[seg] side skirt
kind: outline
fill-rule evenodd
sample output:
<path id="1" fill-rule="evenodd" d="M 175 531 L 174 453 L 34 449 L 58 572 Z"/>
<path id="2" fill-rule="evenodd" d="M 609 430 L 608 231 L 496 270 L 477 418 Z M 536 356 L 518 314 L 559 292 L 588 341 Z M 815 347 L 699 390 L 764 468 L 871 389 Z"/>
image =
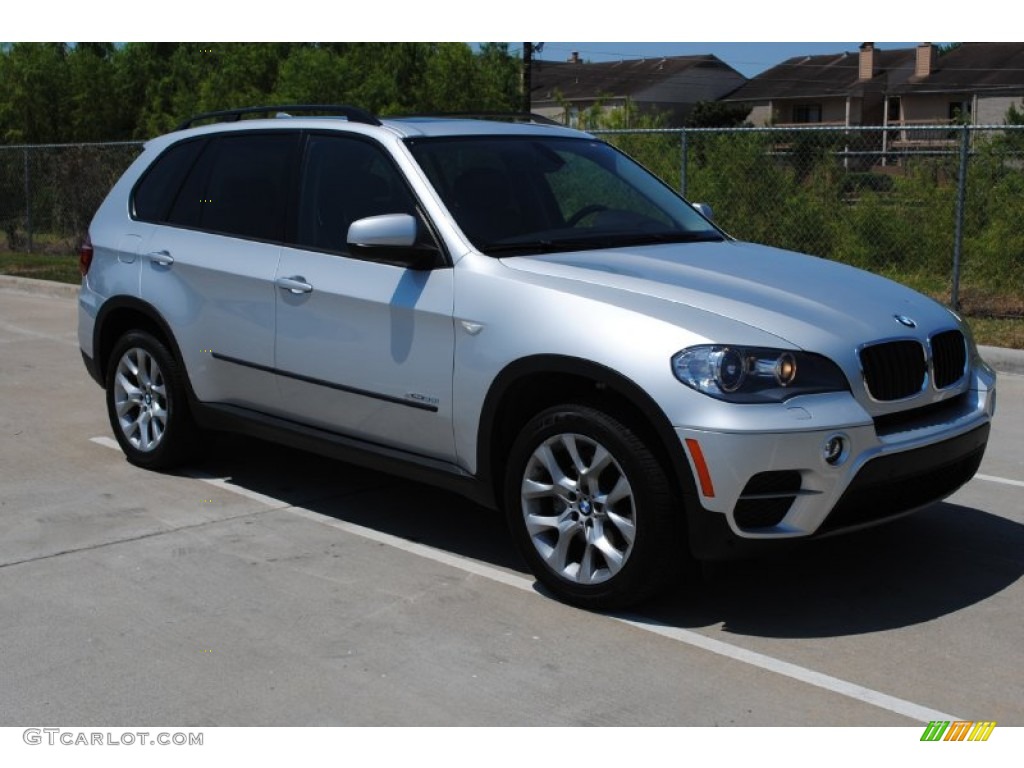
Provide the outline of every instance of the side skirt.
<path id="1" fill-rule="evenodd" d="M 435 486 L 457 493 L 483 506 L 496 509 L 497 505 L 492 490 L 474 476 L 454 464 L 418 455 L 232 405 L 193 402 L 189 404 L 197 424 L 202 428 L 242 434 L 302 450 Z"/>

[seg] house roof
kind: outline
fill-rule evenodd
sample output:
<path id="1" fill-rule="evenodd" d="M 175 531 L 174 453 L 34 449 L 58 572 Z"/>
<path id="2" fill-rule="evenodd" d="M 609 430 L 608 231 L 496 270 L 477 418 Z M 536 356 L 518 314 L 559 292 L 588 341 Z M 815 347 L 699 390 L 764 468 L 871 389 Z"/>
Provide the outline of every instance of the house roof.
<path id="1" fill-rule="evenodd" d="M 737 85 L 744 81 L 743 75 L 715 56 L 708 54 L 593 63 L 581 62 L 557 62 L 534 60 L 531 76 L 533 101 L 588 99 L 599 97 L 636 97 L 653 88 L 671 83 L 678 86 L 679 95 L 684 97 L 687 84 L 692 84 L 697 92 L 706 88 L 709 75 L 722 75 Z"/>
<path id="2" fill-rule="evenodd" d="M 993 43 L 963 43 L 942 55 L 933 54 L 933 70 L 930 75 L 920 78 L 912 77 L 894 89 L 896 93 L 961 92 L 967 91 L 972 93 L 1010 89 L 1024 89 L 1024 42 L 997 42 Z"/>
<path id="3" fill-rule="evenodd" d="M 820 98 L 834 96 L 860 95 L 869 91 L 891 90 L 894 83 L 901 82 L 914 73 L 915 48 L 885 50 L 875 47 L 875 68 L 878 73 L 874 78 L 864 81 L 859 80 L 859 52 L 850 52 L 822 55 L 793 57 L 756 76 L 723 100 L 744 102 L 774 99 Z"/>

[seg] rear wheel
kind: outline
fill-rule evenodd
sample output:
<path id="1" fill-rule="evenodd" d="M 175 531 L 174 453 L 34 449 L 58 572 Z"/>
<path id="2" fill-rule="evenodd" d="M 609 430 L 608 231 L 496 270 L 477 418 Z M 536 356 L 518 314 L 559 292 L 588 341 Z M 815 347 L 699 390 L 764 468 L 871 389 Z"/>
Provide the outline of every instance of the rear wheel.
<path id="1" fill-rule="evenodd" d="M 681 535 L 682 512 L 662 465 L 635 432 L 612 416 L 587 405 L 563 405 L 541 412 L 525 426 L 511 449 L 505 485 L 505 510 L 516 543 L 539 581 L 563 601 L 589 608 L 612 608 L 640 602 L 665 586 L 690 556 Z"/>
<path id="2" fill-rule="evenodd" d="M 142 331 L 133 331 L 124 335 L 114 346 L 107 369 L 106 395 L 109 419 L 115 436 L 129 461 L 137 465 L 153 469 L 170 468 L 187 458 L 194 444 L 196 429 L 189 414 L 181 368 L 165 345 L 149 333 Z"/>

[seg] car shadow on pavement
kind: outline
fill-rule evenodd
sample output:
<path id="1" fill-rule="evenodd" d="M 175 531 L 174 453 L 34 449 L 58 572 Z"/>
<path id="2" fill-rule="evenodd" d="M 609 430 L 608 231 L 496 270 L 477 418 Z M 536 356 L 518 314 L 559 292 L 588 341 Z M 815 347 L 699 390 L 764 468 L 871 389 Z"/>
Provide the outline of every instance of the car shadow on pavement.
<path id="1" fill-rule="evenodd" d="M 501 514 L 478 505 L 456 494 L 423 484 L 282 446 L 226 434 L 211 435 L 212 446 L 208 446 L 206 460 L 191 467 L 196 471 L 216 477 L 227 477 L 231 485 L 343 521 L 503 568 L 528 574 L 528 569 L 516 551 Z"/>
<path id="2" fill-rule="evenodd" d="M 820 637 L 852 635 L 908 626 L 947 615 L 995 595 L 1024 576 L 1024 525 L 970 507 L 941 503 L 885 525 L 807 543 L 770 556 L 705 565 L 702 577 L 630 612 L 633 619 L 682 628 L 718 626 L 727 633 L 766 637 Z M 528 570 L 515 549 L 502 516 L 450 492 L 296 450 L 230 435 L 215 435 L 206 460 L 195 469 L 278 501 L 528 576 Z"/>
<path id="3" fill-rule="evenodd" d="M 711 564 L 704 569 L 703 583 L 684 594 L 669 595 L 638 612 L 646 621 L 673 626 L 694 628 L 720 624 L 725 633 L 782 638 L 845 636 L 909 626 L 950 614 L 997 594 L 1024 576 L 1024 525 L 977 509 L 942 502 L 885 525 L 815 541 L 770 557 Z"/>

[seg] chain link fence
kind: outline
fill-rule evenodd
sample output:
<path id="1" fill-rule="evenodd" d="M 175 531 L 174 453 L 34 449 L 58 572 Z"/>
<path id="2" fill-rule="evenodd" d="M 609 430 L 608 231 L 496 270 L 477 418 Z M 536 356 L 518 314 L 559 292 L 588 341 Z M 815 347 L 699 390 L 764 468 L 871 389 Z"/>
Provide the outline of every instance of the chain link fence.
<path id="1" fill-rule="evenodd" d="M 593 130 L 632 155 L 690 199 L 712 204 L 717 222 L 735 237 L 830 258 L 890 276 L 976 316 L 1024 318 L 1024 126 L 967 126 L 943 125 L 876 128 L 796 128 Z M 0 147 L 0 251 L 65 255 L 73 253 L 92 216 L 112 184 L 141 151 L 141 142 Z"/>
<path id="2" fill-rule="evenodd" d="M 628 152 L 692 200 L 710 203 L 717 223 L 737 238 L 804 252 L 843 262 L 897 279 L 976 316 L 1024 318 L 1024 126 L 984 126 L 935 125 L 880 128 L 766 128 L 591 131 Z"/>
<path id="3" fill-rule="evenodd" d="M 74 252 L 83 236 L 94 213 L 114 183 L 141 151 L 142 142 L 120 142 L 116 143 L 13 146 L 0 146 L 0 252 L 66 255 Z"/>

